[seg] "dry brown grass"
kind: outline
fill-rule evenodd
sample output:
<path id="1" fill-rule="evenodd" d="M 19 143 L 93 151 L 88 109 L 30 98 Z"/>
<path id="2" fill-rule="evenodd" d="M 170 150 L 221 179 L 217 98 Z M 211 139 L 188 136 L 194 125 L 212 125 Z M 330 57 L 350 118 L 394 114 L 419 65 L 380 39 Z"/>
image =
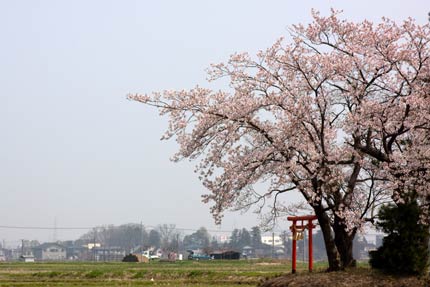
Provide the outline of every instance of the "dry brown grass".
<path id="1" fill-rule="evenodd" d="M 424 277 L 404 276 L 392 276 L 383 274 L 379 272 L 373 271 L 367 268 L 358 268 L 339 272 L 333 272 L 329 273 L 325 272 L 308 273 L 290 274 L 266 280 L 262 282 L 257 286 L 262 287 L 321 287 L 375 287 L 430 287 L 430 279 L 428 276 Z"/>

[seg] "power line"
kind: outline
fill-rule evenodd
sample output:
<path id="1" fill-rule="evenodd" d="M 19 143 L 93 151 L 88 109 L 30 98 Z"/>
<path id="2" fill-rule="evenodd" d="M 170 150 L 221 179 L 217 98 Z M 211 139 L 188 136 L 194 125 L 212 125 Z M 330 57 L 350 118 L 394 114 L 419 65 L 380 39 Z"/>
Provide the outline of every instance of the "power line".
<path id="1" fill-rule="evenodd" d="M 6 226 L 0 225 L 0 228 L 5 229 L 13 229 L 32 230 L 53 230 L 57 229 L 66 230 L 87 230 L 95 228 L 93 227 L 49 227 L 31 226 Z"/>
<path id="2" fill-rule="evenodd" d="M 16 226 L 4 225 L 0 225 L 0 229 L 10 229 L 31 230 L 89 230 L 102 227 L 104 226 L 100 225 L 102 226 L 88 227 L 60 227 L 56 226 L 52 227 L 44 226 Z M 209 229 L 205 229 L 209 232 L 214 233 L 230 233 L 234 231 L 232 230 L 227 230 Z M 174 227 L 174 229 L 181 231 L 189 231 L 194 232 L 200 230 L 198 229 L 188 228 Z M 142 225 L 146 228 L 152 229 L 156 229 L 157 227 L 158 226 L 146 225 Z"/>
<path id="3" fill-rule="evenodd" d="M 11 229 L 32 230 L 90 230 L 96 228 L 102 227 L 104 226 L 86 227 L 60 227 L 56 226 L 52 227 L 42 226 L 12 226 L 0 225 L 0 229 Z M 182 231 L 198 231 L 199 229 L 186 228 L 174 227 L 174 229 Z M 232 230 L 213 230 L 207 229 L 208 232 L 232 232 Z M 145 225 L 143 226 L 147 228 L 153 229 L 157 228 L 157 226 Z"/>
<path id="4" fill-rule="evenodd" d="M 18 226 L 0 225 L 0 228 L 5 229 L 11 229 L 32 230 L 88 230 L 96 228 L 103 227 L 103 225 L 99 226 L 91 227 L 60 227 L 56 226 L 52 227 L 44 226 Z M 234 230 L 223 230 L 209 229 L 205 229 L 209 232 L 218 233 L 232 232 Z M 200 229 L 186 228 L 174 227 L 174 229 L 182 231 L 197 231 Z M 153 229 L 157 228 L 157 226 L 148 225 L 144 225 L 144 227 L 148 228 Z"/>

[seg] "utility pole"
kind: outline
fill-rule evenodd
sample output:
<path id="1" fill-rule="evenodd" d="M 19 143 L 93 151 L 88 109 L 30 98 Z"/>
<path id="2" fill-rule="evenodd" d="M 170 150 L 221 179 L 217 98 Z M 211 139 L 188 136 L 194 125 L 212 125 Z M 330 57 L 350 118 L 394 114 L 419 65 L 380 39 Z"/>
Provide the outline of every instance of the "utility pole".
<path id="1" fill-rule="evenodd" d="M 21 249 L 21 255 L 23 258 L 24 254 L 24 239 L 22 239 L 21 242 L 22 242 Z"/>
<path id="2" fill-rule="evenodd" d="M 141 238 L 140 243 L 141 241 L 140 253 L 141 257 L 142 255 L 144 250 L 143 249 L 144 244 L 143 239 L 144 235 L 143 237 L 143 223 L 141 220 L 141 226 L 140 224 L 141 229 L 140 236 L 141 234 L 140 238 L 141 236 L 140 240 Z"/>
<path id="3" fill-rule="evenodd" d="M 176 234 L 176 248 L 177 246 L 176 250 L 177 248 L 176 253 L 178 257 L 179 255 L 179 234 Z"/>
<path id="4" fill-rule="evenodd" d="M 275 243 L 274 238 L 275 236 L 273 231 L 272 234 L 272 256 L 271 256 L 273 260 L 274 256 L 274 248 L 275 250 L 274 245 Z"/>
<path id="5" fill-rule="evenodd" d="M 94 235 L 93 250 L 93 261 L 96 261 L 96 248 L 95 250 L 96 246 L 96 239 L 97 231 L 98 230 L 94 229 Z"/>

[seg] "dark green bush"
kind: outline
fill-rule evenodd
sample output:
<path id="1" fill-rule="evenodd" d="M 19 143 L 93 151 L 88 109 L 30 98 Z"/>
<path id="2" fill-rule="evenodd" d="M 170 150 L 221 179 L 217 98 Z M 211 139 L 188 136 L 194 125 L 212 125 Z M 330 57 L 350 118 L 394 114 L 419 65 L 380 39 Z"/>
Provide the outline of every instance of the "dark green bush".
<path id="1" fill-rule="evenodd" d="M 383 240 L 383 245 L 376 250 L 370 253 L 370 264 L 373 268 L 382 270 L 389 273 L 400 274 L 423 274 L 427 268 L 429 256 L 428 241 L 429 243 L 429 226 L 420 223 L 420 209 L 418 205 L 414 200 L 408 203 L 396 205 L 389 205 L 382 207 L 379 213 L 379 220 L 376 226 L 387 235 Z"/>
<path id="2" fill-rule="evenodd" d="M 130 254 L 126 255 L 123 259 L 122 262 L 137 262 L 139 261 L 136 255 Z"/>

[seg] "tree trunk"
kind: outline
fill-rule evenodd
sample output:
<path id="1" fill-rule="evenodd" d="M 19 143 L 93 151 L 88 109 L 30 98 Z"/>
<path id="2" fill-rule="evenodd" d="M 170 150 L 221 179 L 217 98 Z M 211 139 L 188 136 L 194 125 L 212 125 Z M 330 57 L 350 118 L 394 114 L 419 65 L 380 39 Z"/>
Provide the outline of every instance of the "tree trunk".
<path id="1" fill-rule="evenodd" d="M 330 223 L 330 219 L 327 214 L 323 211 L 321 206 L 316 206 L 318 207 L 314 207 L 314 210 L 318 219 L 319 224 L 323 235 L 329 266 L 328 271 L 338 271 L 342 269 L 339 253 L 335 243 L 335 240 L 333 236 L 331 227 Z"/>
<path id="2" fill-rule="evenodd" d="M 335 237 L 335 244 L 338 251 L 340 255 L 341 264 L 342 268 L 355 267 L 357 263 L 353 257 L 353 240 L 355 236 L 356 230 L 354 230 L 350 233 L 348 233 L 345 226 L 339 218 L 335 217 L 334 228 L 333 226 Z"/>

